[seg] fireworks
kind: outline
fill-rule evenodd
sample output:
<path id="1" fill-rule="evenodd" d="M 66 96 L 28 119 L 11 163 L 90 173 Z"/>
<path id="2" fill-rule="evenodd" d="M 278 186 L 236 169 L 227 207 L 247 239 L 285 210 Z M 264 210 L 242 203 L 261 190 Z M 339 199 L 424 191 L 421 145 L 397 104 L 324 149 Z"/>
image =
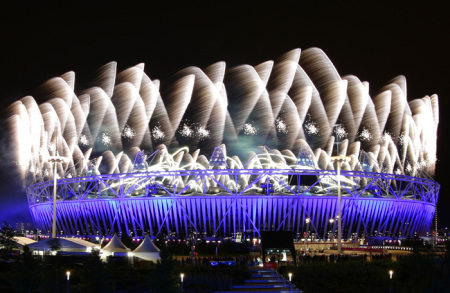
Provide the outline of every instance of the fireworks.
<path id="1" fill-rule="evenodd" d="M 368 129 L 364 128 L 363 129 L 359 135 L 358 135 L 361 141 L 370 141 L 372 139 L 372 135 Z"/>
<path id="2" fill-rule="evenodd" d="M 122 132 L 122 135 L 124 138 L 131 139 L 134 137 L 135 137 L 136 133 L 135 130 L 128 125 L 126 124 Z"/>
<path id="3" fill-rule="evenodd" d="M 251 123 L 245 123 L 243 127 L 243 131 L 245 135 L 249 135 L 252 136 L 256 135 L 258 131 L 257 130 Z"/>
<path id="4" fill-rule="evenodd" d="M 194 130 L 191 128 L 192 127 L 186 124 L 183 124 L 180 130 L 179 131 L 180 134 L 184 137 L 192 137 L 194 134 Z"/>
<path id="5" fill-rule="evenodd" d="M 317 135 L 319 132 L 319 127 L 313 122 L 308 122 L 306 123 L 305 124 L 305 131 L 306 131 L 308 135 Z"/>
<path id="6" fill-rule="evenodd" d="M 165 137 L 165 135 L 163 131 L 162 131 L 160 126 L 155 126 L 152 131 L 152 135 L 155 140 L 158 141 L 163 140 Z"/>
<path id="7" fill-rule="evenodd" d="M 405 171 L 411 173 L 412 171 L 412 167 L 410 163 L 408 162 L 405 168 Z"/>
<path id="8" fill-rule="evenodd" d="M 385 131 L 382 137 L 382 141 L 387 142 L 392 141 L 392 136 L 389 132 Z"/>
<path id="9" fill-rule="evenodd" d="M 344 127 L 340 124 L 336 125 L 333 131 L 336 137 L 336 140 L 341 140 L 346 138 L 348 134 Z"/>
<path id="10" fill-rule="evenodd" d="M 404 145 L 407 139 L 405 135 L 403 134 L 405 133 L 401 133 L 398 138 L 398 144 L 400 145 Z"/>
<path id="11" fill-rule="evenodd" d="M 112 142 L 110 135 L 106 132 L 102 133 L 101 141 L 103 145 L 107 146 L 107 147 L 111 146 Z"/>
<path id="12" fill-rule="evenodd" d="M 206 127 L 201 126 L 197 129 L 197 133 L 201 141 L 202 140 L 203 140 L 210 137 L 210 131 L 205 128 Z"/>
<path id="13" fill-rule="evenodd" d="M 277 118 L 275 121 L 275 125 L 277 130 L 277 132 L 281 133 L 286 134 L 288 133 L 288 129 L 286 123 L 281 118 Z"/>
<path id="14" fill-rule="evenodd" d="M 54 152 L 56 148 L 55 144 L 53 142 L 49 142 L 47 146 L 49 151 L 52 152 Z"/>
<path id="15" fill-rule="evenodd" d="M 117 72 L 117 64 L 113 62 L 100 71 L 99 82 L 79 95 L 75 91 L 67 93 L 70 98 L 55 95 L 77 87 L 63 83 L 65 78 L 51 80 L 43 86 L 51 89 L 45 101 L 39 101 L 29 96 L 13 103 L 7 110 L 5 129 L 14 151 L 11 161 L 20 162 L 18 166 L 24 185 L 28 185 L 27 179 L 32 177 L 33 182 L 47 180 L 41 176 L 47 156 L 59 153 L 69 157 L 71 163 L 61 168 L 75 167 L 83 155 L 89 160 L 101 157 L 101 164 L 91 167 L 116 172 L 127 173 L 136 153 L 144 149 L 149 152 L 161 148 L 171 149 L 186 142 L 195 154 L 194 159 L 209 152 L 215 147 L 227 143 L 229 153 L 239 153 L 232 149 L 242 136 L 258 136 L 258 139 L 249 140 L 246 149 L 255 151 L 262 143 L 281 152 L 293 152 L 304 146 L 309 153 L 317 154 L 316 163 L 326 169 L 331 144 L 351 137 L 347 145 L 343 145 L 342 152 L 349 156 L 359 156 L 359 151 L 369 152 L 378 168 L 388 161 L 386 172 L 394 173 L 394 165 L 404 171 L 408 160 L 415 163 L 412 173 L 421 168 L 432 175 L 435 167 L 437 126 L 439 122 L 438 99 L 436 95 L 424 97 L 419 104 L 407 99 L 397 101 L 396 108 L 406 110 L 398 113 L 389 107 L 385 107 L 383 98 L 371 99 L 366 92 L 350 92 L 351 87 L 364 86 L 355 76 L 344 95 L 354 95 L 349 101 L 351 107 L 337 107 L 343 103 L 333 91 L 319 90 L 323 86 L 316 81 L 327 79 L 341 81 L 349 78 L 340 76 L 321 49 L 313 48 L 302 51 L 294 50 L 286 53 L 283 60 L 290 60 L 289 65 L 285 62 L 273 62 L 273 66 L 257 68 L 248 65 L 230 69 L 224 66 L 215 74 L 210 71 L 192 67 L 184 69 L 170 81 L 162 83 L 149 77 L 140 65 L 127 69 L 125 73 Z M 397 78 L 389 85 L 399 89 L 404 82 L 404 78 Z M 124 87 L 135 87 L 132 91 L 114 90 Z M 36 175 L 36 170 L 29 170 L 32 165 L 42 170 Z M 353 144 L 355 139 L 366 143 Z M 328 76 L 321 76 L 321 72 L 329 72 Z M 292 70 L 291 66 L 295 66 L 300 70 Z M 78 170 L 72 174 L 84 174 Z M 220 84 L 220 90 L 213 87 Z M 53 99 L 55 103 L 45 102 Z M 64 107 L 55 105 L 64 103 Z M 104 171 L 94 170 L 98 174 Z M 183 79 L 190 76 L 195 78 Z"/>
<path id="16" fill-rule="evenodd" d="M 89 140 L 88 140 L 86 135 L 85 134 L 81 134 L 79 138 L 79 141 L 81 145 L 85 146 L 89 145 Z"/>

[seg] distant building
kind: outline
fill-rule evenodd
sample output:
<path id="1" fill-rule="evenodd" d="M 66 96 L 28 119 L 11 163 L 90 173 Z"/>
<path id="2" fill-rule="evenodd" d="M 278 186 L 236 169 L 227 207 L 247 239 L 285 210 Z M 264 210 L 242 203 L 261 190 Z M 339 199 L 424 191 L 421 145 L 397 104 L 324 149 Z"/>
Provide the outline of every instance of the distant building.
<path id="1" fill-rule="evenodd" d="M 35 228 L 34 227 L 33 223 L 29 223 L 21 222 L 20 223 L 16 223 L 16 229 L 17 233 L 24 234 L 32 233 Z"/>

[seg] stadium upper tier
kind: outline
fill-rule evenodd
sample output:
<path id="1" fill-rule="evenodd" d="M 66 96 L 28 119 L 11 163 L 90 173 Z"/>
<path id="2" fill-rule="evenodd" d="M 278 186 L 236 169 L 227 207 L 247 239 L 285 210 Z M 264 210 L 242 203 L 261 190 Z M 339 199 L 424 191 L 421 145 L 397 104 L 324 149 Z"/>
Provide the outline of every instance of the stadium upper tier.
<path id="1" fill-rule="evenodd" d="M 434 95 L 408 101 L 405 77 L 400 76 L 393 79 L 372 97 L 369 93 L 369 84 L 351 75 L 341 77 L 324 52 L 316 47 L 302 51 L 298 49 L 287 52 L 275 61 L 267 61 L 256 66 L 242 65 L 227 69 L 224 62 L 215 63 L 205 68 L 189 67 L 177 72 L 162 89 L 159 81 L 146 76 L 143 63 L 117 73 L 117 63 L 111 62 L 99 69 L 92 87 L 75 92 L 75 72 L 69 72 L 44 83 L 36 97 L 27 96 L 9 106 L 6 125 L 16 162 L 25 185 L 53 180 L 54 173 L 49 157 L 57 155 L 67 158 L 66 162 L 57 165 L 57 178 L 70 178 L 97 175 L 158 171 L 224 169 L 282 169 L 303 168 L 319 170 L 334 170 L 330 157 L 337 154 L 351 157 L 350 162 L 342 164 L 342 170 L 374 172 L 427 178 L 434 175 L 436 156 L 436 136 L 439 119 L 438 97 Z M 244 177 L 239 183 L 243 189 L 252 177 Z"/>

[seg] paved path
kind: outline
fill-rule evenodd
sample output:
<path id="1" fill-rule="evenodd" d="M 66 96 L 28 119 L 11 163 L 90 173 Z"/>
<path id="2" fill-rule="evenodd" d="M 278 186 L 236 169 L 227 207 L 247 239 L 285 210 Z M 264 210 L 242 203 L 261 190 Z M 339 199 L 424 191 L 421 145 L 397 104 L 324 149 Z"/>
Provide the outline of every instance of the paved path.
<path id="1" fill-rule="evenodd" d="M 235 285 L 231 291 L 218 291 L 213 293 L 225 293 L 229 292 L 236 293 L 246 293 L 250 292 L 255 293 L 259 292 L 286 293 L 301 293 L 301 291 L 294 288 L 290 288 L 289 282 L 275 272 L 270 270 L 260 269 L 252 269 L 252 277 L 246 281 L 244 285 Z"/>

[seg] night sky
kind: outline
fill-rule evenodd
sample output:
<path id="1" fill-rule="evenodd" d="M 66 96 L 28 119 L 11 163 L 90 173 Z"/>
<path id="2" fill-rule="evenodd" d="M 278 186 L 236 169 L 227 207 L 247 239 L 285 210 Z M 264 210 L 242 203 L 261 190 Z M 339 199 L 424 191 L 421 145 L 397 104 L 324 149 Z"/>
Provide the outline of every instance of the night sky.
<path id="1" fill-rule="evenodd" d="M 203 68 L 218 61 L 226 61 L 228 68 L 241 64 L 256 65 L 265 61 L 275 59 L 284 53 L 295 48 L 319 47 L 327 54 L 341 75 L 354 74 L 362 81 L 369 81 L 371 97 L 391 79 L 398 75 L 405 75 L 408 83 L 408 100 L 436 94 L 440 97 L 440 121 L 438 137 L 438 159 L 436 180 L 442 185 L 438 207 L 439 227 L 450 225 L 450 199 L 446 168 L 450 162 L 446 147 L 450 116 L 446 114 L 449 104 L 449 51 L 450 25 L 442 2 L 424 2 L 418 3 L 387 1 L 277 1 L 277 6 L 262 5 L 262 1 L 212 1 L 208 4 L 196 1 L 168 2 L 148 5 L 153 1 L 134 2 L 92 1 L 16 1 L 0 12 L 1 75 L 0 80 L 0 109 L 27 95 L 33 95 L 37 87 L 50 78 L 72 71 L 76 74 L 76 92 L 88 87 L 95 71 L 109 61 L 118 61 L 118 71 L 145 62 L 145 72 L 153 79 L 160 79 L 163 85 L 175 71 L 193 65 Z M 16 222 L 31 221 L 25 193 L 9 167 L 0 170 L 0 221 Z M 2 164 L 7 167 L 12 160 L 2 140 L 0 147 Z"/>

